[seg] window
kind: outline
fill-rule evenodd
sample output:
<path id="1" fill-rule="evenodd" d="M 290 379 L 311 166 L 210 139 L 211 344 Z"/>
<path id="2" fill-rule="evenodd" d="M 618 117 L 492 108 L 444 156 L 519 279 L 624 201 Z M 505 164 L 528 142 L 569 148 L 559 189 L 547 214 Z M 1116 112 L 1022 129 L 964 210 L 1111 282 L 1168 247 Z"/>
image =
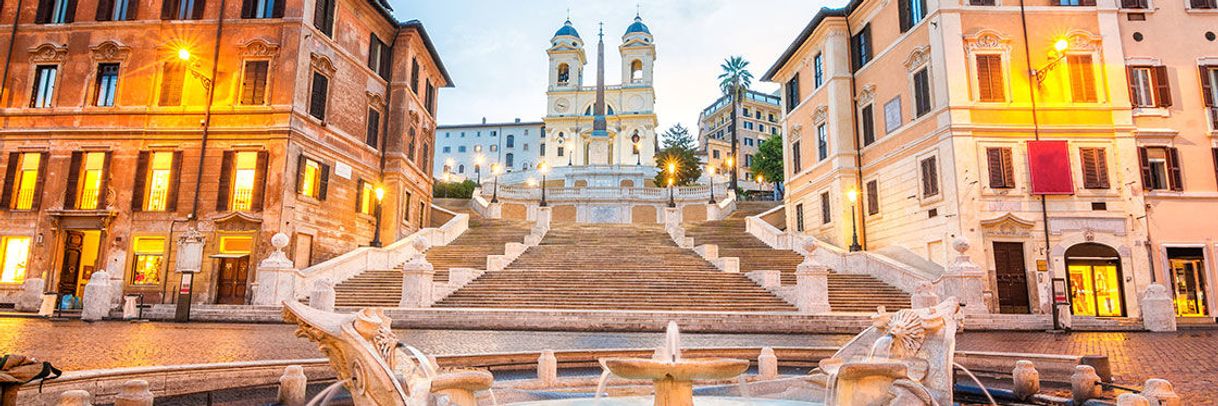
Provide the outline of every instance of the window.
<path id="1" fill-rule="evenodd" d="M 878 214 L 880 210 L 879 206 L 878 183 L 876 180 L 871 180 L 865 184 L 866 196 L 865 195 L 868 215 L 874 215 Z"/>
<path id="2" fill-rule="evenodd" d="M 1163 190 L 1182 191 L 1182 175 L 1179 158 L 1178 149 L 1171 147 L 1139 147 L 1139 156 L 1143 188 L 1149 190 Z"/>
<path id="3" fill-rule="evenodd" d="M 1132 9 L 1145 9 L 1149 8 L 1149 0 L 1120 0 L 1121 8 Z"/>
<path id="4" fill-rule="evenodd" d="M 357 213 L 368 215 L 373 215 L 375 195 L 375 190 L 373 184 L 360 179 L 358 182 L 358 195 L 356 209 Z"/>
<path id="5" fill-rule="evenodd" d="M 109 152 L 84 152 L 78 151 L 72 153 L 65 196 L 65 209 L 94 210 L 105 206 L 105 189 L 108 178 Z"/>
<path id="6" fill-rule="evenodd" d="M 431 158 L 429 154 L 431 152 L 429 151 L 430 145 L 425 142 L 422 144 L 422 148 L 418 163 L 419 167 L 423 168 L 428 174 L 432 174 L 432 167 L 428 164 Z"/>
<path id="7" fill-rule="evenodd" d="M 162 75 L 160 92 L 158 105 L 163 106 L 179 106 L 181 102 L 182 93 L 185 75 L 184 67 L 181 63 L 169 62 L 164 65 Z"/>
<path id="8" fill-rule="evenodd" d="M 95 105 L 105 107 L 114 106 L 117 87 L 119 64 L 115 63 L 104 63 L 98 65 L 95 87 Z"/>
<path id="9" fill-rule="evenodd" d="M 446 153 L 451 153 L 451 146 L 445 146 L 442 148 L 442 152 L 448 154 Z"/>
<path id="10" fill-rule="evenodd" d="M 805 230 L 804 219 L 804 207 L 802 203 L 795 206 L 796 228 L 797 232 L 802 232 Z"/>
<path id="11" fill-rule="evenodd" d="M 801 140 L 797 140 L 792 143 L 792 169 L 793 173 L 799 173 L 802 169 L 801 158 L 802 154 L 801 147 Z M 716 158 L 718 158 L 718 152 L 716 149 Z"/>
<path id="12" fill-rule="evenodd" d="M 419 86 L 419 82 L 418 78 L 419 74 L 419 66 L 417 58 L 412 58 L 411 71 L 410 75 L 411 77 L 411 88 L 413 93 L 418 94 Z"/>
<path id="13" fill-rule="evenodd" d="M 820 194 L 820 196 L 822 224 L 827 224 L 831 223 L 832 219 L 832 214 L 828 191 Z"/>
<path id="14" fill-rule="evenodd" d="M 1211 129 L 1218 129 L 1218 99 L 1218 86 L 1214 86 L 1218 83 L 1218 66 L 1200 66 L 1200 74 L 1202 86 L 1203 100 L 1210 113 Z"/>
<path id="15" fill-rule="evenodd" d="M 436 91 L 434 86 L 429 79 L 426 82 L 425 106 L 428 112 L 434 117 L 435 111 L 435 93 Z"/>
<path id="16" fill-rule="evenodd" d="M 758 124 L 758 131 L 763 133 L 767 130 L 766 129 L 764 124 Z"/>
<path id="17" fill-rule="evenodd" d="M 137 160 L 136 177 L 132 205 L 133 210 L 154 211 L 168 211 L 172 212 L 176 210 L 177 190 L 180 180 L 181 152 L 157 151 L 141 151 Z"/>
<path id="18" fill-rule="evenodd" d="M 982 102 L 1005 102 L 1005 80 L 1003 75 L 1002 56 L 995 54 L 983 54 L 981 55 L 976 55 L 976 64 L 978 91 L 978 100 Z"/>
<path id="19" fill-rule="evenodd" d="M 325 120 L 325 114 L 327 105 L 328 83 L 329 78 L 318 72 L 313 72 L 313 77 L 311 91 L 309 110 L 310 115 L 320 120 Z"/>
<path id="20" fill-rule="evenodd" d="M 751 115 L 750 110 L 746 107 L 744 108 L 743 109 L 743 116 L 746 117 L 750 117 Z"/>
<path id="21" fill-rule="evenodd" d="M 925 0 L 900 0 L 899 9 L 900 26 L 901 32 L 906 32 L 925 18 L 927 10 Z"/>
<path id="22" fill-rule="evenodd" d="M 786 110 L 789 112 L 799 105 L 801 96 L 799 86 L 799 75 L 795 74 L 785 85 L 786 97 Z"/>
<path id="23" fill-rule="evenodd" d="M 244 0 L 242 6 L 242 18 L 251 19 L 282 18 L 284 13 L 284 6 L 287 0 Z"/>
<path id="24" fill-rule="evenodd" d="M 1079 148 L 1085 189 L 1107 189 L 1110 187 L 1107 169 L 1106 152 L 1104 148 Z"/>
<path id="25" fill-rule="evenodd" d="M 1096 88 L 1095 76 L 1093 72 L 1092 59 L 1091 55 L 1068 55 L 1066 58 L 1069 68 L 1071 91 L 1074 102 L 1081 102 L 1092 103 L 1097 102 L 1098 98 Z"/>
<path id="26" fill-rule="evenodd" d="M 35 210 L 39 207 L 43 174 L 46 168 L 48 154 L 44 153 L 32 152 L 22 153 L 15 152 L 10 153 L 4 180 L 3 200 L 6 208 L 10 208 L 14 210 Z"/>
<path id="27" fill-rule="evenodd" d="M 874 113 L 873 104 L 868 104 L 861 109 L 861 125 L 860 125 L 863 137 L 863 142 L 864 146 L 869 145 L 875 142 L 876 138 L 874 120 Z"/>
<path id="28" fill-rule="evenodd" d="M 634 60 L 631 64 L 631 80 L 636 83 L 642 81 L 643 77 L 643 63 L 639 60 Z"/>
<path id="29" fill-rule="evenodd" d="M 514 135 L 507 135 L 506 139 L 505 144 L 507 148 L 514 148 Z"/>
<path id="30" fill-rule="evenodd" d="M 75 11 L 77 2 L 73 0 L 39 0 L 35 22 L 39 24 L 59 24 L 70 23 L 74 21 Z"/>
<path id="31" fill-rule="evenodd" d="M 920 161 L 921 186 L 922 196 L 924 198 L 935 196 L 939 194 L 939 181 L 937 171 L 937 158 L 932 156 L 924 159 Z"/>
<path id="32" fill-rule="evenodd" d="M 1062 6 L 1095 6 L 1096 4 L 1095 0 L 1057 0 L 1057 5 Z"/>
<path id="33" fill-rule="evenodd" d="M 529 147 L 527 143 L 523 144 L 522 145 L 522 150 L 524 151 L 528 151 L 529 149 Z"/>
<path id="34" fill-rule="evenodd" d="M 296 190 L 299 195 L 321 200 L 325 200 L 328 186 L 329 166 L 308 158 L 301 156 L 298 161 L 297 176 L 297 185 Z M 424 144 L 424 152 L 426 152 L 426 144 Z"/>
<path id="35" fill-rule="evenodd" d="M 857 71 L 868 63 L 869 63 L 872 57 L 872 48 L 869 24 L 863 27 L 860 31 L 851 38 L 851 49 L 853 65 L 853 70 Z"/>
<path id="36" fill-rule="evenodd" d="M 205 0 L 164 0 L 162 4 L 161 20 L 197 20 L 202 19 L 202 15 L 205 7 Z"/>
<path id="37" fill-rule="evenodd" d="M 465 153 L 467 149 L 466 146 L 458 146 L 458 152 L 461 153 Z"/>
<path id="38" fill-rule="evenodd" d="M 930 112 L 932 106 L 931 99 L 931 91 L 929 83 L 928 68 L 922 68 L 913 74 L 914 93 L 915 103 L 915 117 L 920 117 Z"/>
<path id="39" fill-rule="evenodd" d="M 511 167 L 514 166 L 514 154 L 512 153 L 507 153 L 505 157 L 505 163 L 507 167 Z"/>
<path id="40" fill-rule="evenodd" d="M 327 36 L 332 36 L 336 3 L 336 0 L 315 0 L 315 7 L 313 21 L 314 27 L 319 30 Z"/>
<path id="41" fill-rule="evenodd" d="M 1012 152 L 1012 148 L 1002 147 L 992 147 L 986 149 L 989 177 L 989 187 L 993 189 L 1006 189 L 1015 187 L 1014 180 L 1014 174 Z"/>
<path id="42" fill-rule="evenodd" d="M 748 121 L 743 122 L 743 126 L 745 129 L 752 130 L 754 127 L 753 123 Z"/>
<path id="43" fill-rule="evenodd" d="M 408 190 L 403 192 L 404 196 L 402 202 L 402 220 L 408 224 L 410 220 L 411 204 L 412 193 Z"/>
<path id="44" fill-rule="evenodd" d="M 380 112 L 374 109 L 368 108 L 366 138 L 365 140 L 366 144 L 374 148 L 379 149 L 379 132 L 381 119 L 380 118 Z"/>
<path id="45" fill-rule="evenodd" d="M 498 150 L 498 145 L 494 144 L 492 144 L 491 146 L 490 144 L 489 151 L 492 152 L 497 152 Z"/>
<path id="46" fill-rule="evenodd" d="M 1171 99 L 1170 86 L 1165 66 L 1129 66 L 1127 70 L 1131 101 L 1135 107 L 1171 107 Z"/>
<path id="47" fill-rule="evenodd" d="M 820 124 L 817 128 L 817 138 L 818 158 L 818 162 L 827 159 L 829 151 L 827 128 L 827 124 Z"/>
<path id="48" fill-rule="evenodd" d="M 973 6 L 995 6 L 996 4 L 996 0 L 969 0 L 969 4 Z"/>
<path id="49" fill-rule="evenodd" d="M 127 21 L 136 19 L 136 7 L 139 0 L 99 0 L 96 17 L 96 21 Z"/>
<path id="50" fill-rule="evenodd" d="M 1212 149 L 1216 179 L 1218 179 L 1218 147 L 1216 147 Z"/>
<path id="51" fill-rule="evenodd" d="M 1195 9 L 1213 9 L 1218 8 L 1218 1 L 1212 0 L 1190 0 L 1190 8 Z"/>
<path id="52" fill-rule="evenodd" d="M 557 71 L 557 84 L 564 85 L 568 83 L 570 79 L 570 73 L 569 64 L 563 63 L 558 66 Z"/>
<path id="53" fill-rule="evenodd" d="M 262 61 L 246 61 L 244 65 L 242 85 L 241 102 L 242 105 L 262 105 L 267 104 L 266 96 L 269 62 L 264 60 Z"/>
<path id="54" fill-rule="evenodd" d="M 225 151 L 221 170 L 219 196 L 217 203 L 217 211 L 254 211 L 261 210 L 265 178 L 267 153 L 255 151 Z"/>
<path id="55" fill-rule="evenodd" d="M 824 66 L 823 53 L 819 53 L 813 58 L 814 80 L 814 88 L 820 88 L 824 83 Z"/>
<path id="56" fill-rule="evenodd" d="M 49 108 L 53 106 L 53 101 L 55 93 L 58 66 L 54 65 L 39 65 L 36 69 L 34 84 L 30 105 L 33 108 Z"/>
<path id="57" fill-rule="evenodd" d="M 542 142 L 544 143 L 539 143 L 539 155 L 541 156 L 545 156 L 546 152 L 546 143 Z M 633 151 L 634 155 L 639 153 L 639 149 L 637 144 L 633 145 Z"/>
<path id="58" fill-rule="evenodd" d="M 166 237 L 136 237 L 133 242 L 133 263 L 131 285 L 156 285 L 160 283 L 160 273 L 164 263 Z"/>
<path id="59" fill-rule="evenodd" d="M 391 69 L 390 63 L 391 59 L 390 55 L 391 53 L 389 46 L 379 39 L 375 34 L 371 34 L 370 38 L 368 68 L 374 71 L 382 78 L 388 80 Z"/>
<path id="60" fill-rule="evenodd" d="M 464 164 L 460 164 L 458 167 L 458 173 L 463 174 L 465 173 L 465 168 Z"/>
<path id="61" fill-rule="evenodd" d="M 17 236 L 0 237 L 0 279 L 0 283 L 10 283 L 14 284 L 23 283 L 28 270 L 29 263 L 28 262 L 31 246 L 31 237 Z"/>

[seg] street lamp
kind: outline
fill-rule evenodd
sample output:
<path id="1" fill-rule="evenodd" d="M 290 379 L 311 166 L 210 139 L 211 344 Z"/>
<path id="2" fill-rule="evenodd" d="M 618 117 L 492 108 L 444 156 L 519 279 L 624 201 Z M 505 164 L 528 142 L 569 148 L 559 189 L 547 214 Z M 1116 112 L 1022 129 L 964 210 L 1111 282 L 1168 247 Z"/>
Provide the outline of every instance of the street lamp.
<path id="1" fill-rule="evenodd" d="M 492 164 L 492 173 L 494 177 L 494 189 L 492 198 L 491 203 L 498 203 L 497 195 L 498 185 L 498 178 L 502 171 L 502 166 L 497 163 Z"/>
<path id="2" fill-rule="evenodd" d="M 847 193 L 847 197 L 851 204 L 851 215 L 852 237 L 852 243 L 849 248 L 849 251 L 854 252 L 862 251 L 858 239 L 856 220 L 856 204 L 858 197 L 858 191 L 852 187 Z"/>
<path id="3" fill-rule="evenodd" d="M 674 197 L 674 188 L 677 166 L 675 161 L 669 161 L 667 164 L 667 171 L 669 172 L 668 185 L 670 192 L 670 197 L 668 207 L 676 207 Z"/>
<path id="4" fill-rule="evenodd" d="M 708 164 L 707 167 L 710 190 L 709 204 L 717 204 L 714 194 L 714 182 L 715 168 L 712 164 Z"/>
<path id="5" fill-rule="evenodd" d="M 636 157 L 636 166 L 641 164 L 641 153 L 640 144 L 638 141 L 634 142 L 634 150 Z"/>
<path id="6" fill-rule="evenodd" d="M 726 165 L 725 172 L 730 173 L 731 177 L 733 178 L 731 183 L 735 184 L 734 180 L 736 174 L 733 157 L 729 154 L 726 158 Z"/>
<path id="7" fill-rule="evenodd" d="M 480 188 L 482 185 L 480 179 L 480 169 L 484 162 L 485 162 L 485 158 L 483 154 L 479 153 L 475 156 L 475 171 L 477 175 L 477 183 Z"/>
<path id="8" fill-rule="evenodd" d="M 541 198 L 539 204 L 540 207 L 547 207 L 546 196 L 546 175 L 549 170 L 549 165 L 544 161 L 538 165 L 538 171 L 541 175 Z"/>
<path id="9" fill-rule="evenodd" d="M 373 238 L 370 244 L 373 247 L 382 247 L 382 243 L 380 237 L 380 233 L 382 218 L 382 204 L 385 192 L 382 186 L 377 186 L 374 191 L 376 200 L 375 213 L 375 225 Z"/>
<path id="10" fill-rule="evenodd" d="M 194 68 L 194 66 L 188 66 L 191 75 L 195 77 L 201 81 L 205 88 L 205 90 L 211 91 L 212 86 L 214 82 L 211 78 L 205 76 Z M 191 62 L 193 56 L 190 50 L 184 47 L 177 50 L 177 57 L 185 63 Z"/>

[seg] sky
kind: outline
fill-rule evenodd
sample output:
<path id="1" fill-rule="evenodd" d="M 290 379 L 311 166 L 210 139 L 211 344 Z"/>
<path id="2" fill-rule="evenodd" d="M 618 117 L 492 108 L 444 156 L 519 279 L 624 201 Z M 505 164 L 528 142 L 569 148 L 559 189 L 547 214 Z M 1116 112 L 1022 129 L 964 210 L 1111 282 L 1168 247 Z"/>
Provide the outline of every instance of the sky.
<path id="1" fill-rule="evenodd" d="M 555 31 L 561 27 L 568 14 L 584 41 L 588 58 L 584 85 L 594 85 L 597 22 L 605 22 L 606 58 L 606 84 L 620 84 L 620 62 L 617 47 L 626 28 L 635 17 L 636 7 L 655 38 L 657 53 L 655 80 L 659 132 L 679 122 L 696 134 L 698 114 L 720 96 L 717 77 L 723 59 L 737 54 L 749 61 L 756 91 L 774 92 L 779 86 L 759 80 L 822 6 L 841 7 L 845 0 L 645 0 L 631 1 L 587 0 L 390 0 L 399 20 L 418 19 L 423 22 L 456 86 L 441 90 L 438 116 L 440 125 L 478 123 L 485 117 L 490 123 L 515 120 L 538 121 L 545 115 L 548 60 L 545 52 Z"/>

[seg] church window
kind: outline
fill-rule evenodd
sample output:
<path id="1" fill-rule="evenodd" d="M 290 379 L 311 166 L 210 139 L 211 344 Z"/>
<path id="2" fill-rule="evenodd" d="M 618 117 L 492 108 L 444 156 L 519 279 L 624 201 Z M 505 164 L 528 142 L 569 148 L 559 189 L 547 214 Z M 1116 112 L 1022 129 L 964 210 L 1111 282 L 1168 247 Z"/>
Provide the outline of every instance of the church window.
<path id="1" fill-rule="evenodd" d="M 568 84 L 570 77 L 570 69 L 568 64 L 564 63 L 558 66 L 558 84 Z"/>

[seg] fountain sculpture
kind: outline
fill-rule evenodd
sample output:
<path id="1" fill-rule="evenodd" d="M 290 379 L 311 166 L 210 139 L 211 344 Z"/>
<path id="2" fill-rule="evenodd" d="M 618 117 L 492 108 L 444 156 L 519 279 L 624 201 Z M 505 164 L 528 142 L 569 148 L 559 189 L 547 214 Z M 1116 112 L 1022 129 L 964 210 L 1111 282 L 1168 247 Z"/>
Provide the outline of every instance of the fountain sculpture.
<path id="1" fill-rule="evenodd" d="M 679 331 L 676 323 L 671 321 L 667 324 L 665 345 L 657 350 L 656 356 L 651 359 L 641 358 L 607 358 L 600 361 L 603 368 L 620 377 L 630 379 L 643 379 L 653 381 L 655 390 L 654 401 L 655 406 L 691 406 L 693 402 L 693 380 L 718 380 L 734 378 L 745 372 L 749 366 L 749 360 L 722 358 L 695 358 L 687 359 L 682 357 L 679 342 Z"/>

